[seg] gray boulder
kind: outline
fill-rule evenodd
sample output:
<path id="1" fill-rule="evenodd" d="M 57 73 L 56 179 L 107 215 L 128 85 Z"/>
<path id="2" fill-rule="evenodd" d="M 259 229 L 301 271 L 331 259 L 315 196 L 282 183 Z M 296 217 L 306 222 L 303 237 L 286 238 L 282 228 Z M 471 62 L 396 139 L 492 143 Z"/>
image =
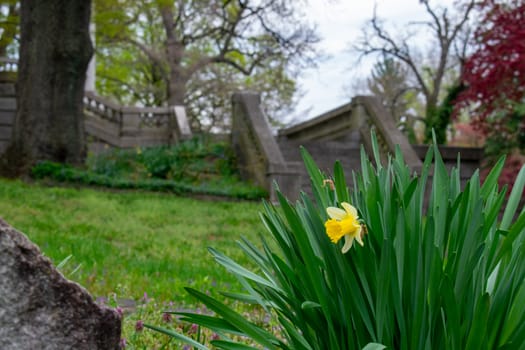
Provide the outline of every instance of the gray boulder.
<path id="1" fill-rule="evenodd" d="M 5 350 L 44 349 L 48 350 L 57 349 L 93 350 L 100 349 L 118 349 L 121 330 L 121 317 L 111 309 L 98 305 L 83 287 L 64 278 L 46 257 L 42 255 L 38 247 L 29 241 L 25 235 L 19 232 L 0 219 L 0 349 Z"/>

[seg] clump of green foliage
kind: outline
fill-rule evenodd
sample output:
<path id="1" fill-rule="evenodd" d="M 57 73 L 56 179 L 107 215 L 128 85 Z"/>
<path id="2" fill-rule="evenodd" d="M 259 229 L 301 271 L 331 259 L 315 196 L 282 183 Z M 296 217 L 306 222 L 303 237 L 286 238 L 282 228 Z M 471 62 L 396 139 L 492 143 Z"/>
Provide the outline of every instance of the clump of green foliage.
<path id="1" fill-rule="evenodd" d="M 484 121 L 487 135 L 485 146 L 485 154 L 489 162 L 493 164 L 502 154 L 509 154 L 514 152 L 518 153 L 525 154 L 525 103 L 508 103 L 513 107 L 509 112 L 508 110 L 498 111 L 486 117 Z"/>
<path id="2" fill-rule="evenodd" d="M 516 211 L 525 183 L 525 166 L 520 172 L 507 202 L 497 182 L 505 161 L 500 159 L 482 184 L 477 171 L 463 188 L 459 169 L 447 170 L 435 145 L 427 154 L 420 175 L 410 172 L 399 149 L 387 165 L 381 164 L 376 140 L 373 164 L 362 151 L 361 171 L 353 175 L 353 190 L 349 191 L 341 165 L 336 162 L 331 180 L 322 173 L 304 150 L 303 157 L 311 178 L 313 199 L 303 193 L 300 200 L 294 205 L 278 192 L 279 208 L 266 202 L 262 220 L 270 236 L 262 239 L 262 250 L 245 239 L 238 244 L 258 268 L 249 268 L 215 249 L 209 248 L 217 262 L 238 278 L 244 289 L 239 292 L 224 292 L 225 296 L 235 301 L 257 304 L 274 314 L 283 331 L 279 336 L 255 324 L 220 300 L 192 288 L 186 290 L 216 314 L 208 316 L 185 312 L 176 312 L 182 319 L 208 328 L 220 336 L 210 344 L 221 349 L 251 349 L 232 337 L 242 335 L 266 349 L 342 350 L 347 349 L 525 349 L 525 210 Z M 332 243 L 327 234 L 329 213 L 345 207 L 349 202 L 357 209 L 363 228 L 363 246 L 355 244 L 345 255 L 341 250 L 342 242 Z M 200 344 L 182 334 L 151 325 L 155 330 L 187 342 L 198 349 L 206 350 L 209 346 Z M 341 218 L 340 227 L 348 224 Z"/>
<path id="3" fill-rule="evenodd" d="M 432 143 L 434 136 L 438 144 L 447 144 L 447 130 L 454 112 L 454 102 L 462 91 L 466 90 L 464 84 L 459 84 L 449 88 L 445 97 L 441 104 L 437 108 L 429 110 L 428 116 L 426 122 L 424 142 L 427 144 Z"/>
<path id="4" fill-rule="evenodd" d="M 57 181 L 100 186 L 118 189 L 139 189 L 153 191 L 171 192 L 177 194 L 198 194 L 224 196 L 242 199 L 255 199 L 266 197 L 267 193 L 264 189 L 240 180 L 236 166 L 235 158 L 228 144 L 224 143 L 205 143 L 198 137 L 172 146 L 162 146 L 129 150 L 110 149 L 98 155 L 89 155 L 85 169 L 81 169 L 62 164 L 45 161 L 38 164 L 32 169 L 32 176 L 36 179 L 50 178 Z"/>

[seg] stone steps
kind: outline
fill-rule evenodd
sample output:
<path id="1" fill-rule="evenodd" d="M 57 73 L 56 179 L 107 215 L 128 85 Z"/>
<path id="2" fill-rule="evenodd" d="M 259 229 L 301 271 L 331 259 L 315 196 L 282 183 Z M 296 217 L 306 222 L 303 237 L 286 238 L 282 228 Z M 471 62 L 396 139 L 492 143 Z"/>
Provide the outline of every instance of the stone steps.
<path id="1" fill-rule="evenodd" d="M 328 141 L 322 140 L 297 141 L 284 138 L 278 139 L 278 144 L 283 156 L 287 162 L 298 162 L 303 164 L 300 152 L 301 145 L 307 150 L 321 170 L 330 178 L 333 173 L 333 168 L 336 161 L 340 161 L 343 167 L 348 185 L 352 186 L 352 171 L 356 170 L 360 165 L 360 145 L 354 134 L 354 137 Z M 310 189 L 311 185 L 304 165 L 300 167 L 301 171 L 300 189 L 307 193 L 311 193 Z"/>

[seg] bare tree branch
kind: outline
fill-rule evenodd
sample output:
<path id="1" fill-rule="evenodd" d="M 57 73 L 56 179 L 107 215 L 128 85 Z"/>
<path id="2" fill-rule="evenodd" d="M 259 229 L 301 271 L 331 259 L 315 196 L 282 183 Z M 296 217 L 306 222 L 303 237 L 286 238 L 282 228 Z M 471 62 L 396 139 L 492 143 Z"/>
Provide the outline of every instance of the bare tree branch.
<path id="1" fill-rule="evenodd" d="M 369 22 L 369 26 L 363 32 L 364 38 L 356 48 L 364 57 L 371 54 L 380 53 L 390 56 L 404 63 L 412 72 L 426 101 L 427 111 L 436 107 L 438 103 L 438 98 L 446 71 L 450 68 L 451 52 L 453 45 L 458 39 L 459 33 L 467 24 L 469 17 L 475 5 L 475 0 L 470 0 L 462 10 L 461 15 L 458 19 L 453 19 L 447 8 L 432 7 L 429 0 L 420 0 L 430 20 L 421 22 L 411 22 L 411 25 L 424 25 L 430 28 L 437 43 L 436 65 L 432 66 L 423 66 L 417 62 L 416 58 L 411 55 L 409 37 L 395 39 L 378 19 L 376 9 L 372 18 Z M 463 53 L 466 52 L 467 43 L 463 40 Z"/>
<path id="2" fill-rule="evenodd" d="M 165 67 L 165 60 L 162 55 L 161 55 L 134 38 L 126 37 L 121 37 L 120 40 L 122 42 L 128 43 L 136 47 L 148 57 L 166 79 L 168 78 L 168 73 Z"/>

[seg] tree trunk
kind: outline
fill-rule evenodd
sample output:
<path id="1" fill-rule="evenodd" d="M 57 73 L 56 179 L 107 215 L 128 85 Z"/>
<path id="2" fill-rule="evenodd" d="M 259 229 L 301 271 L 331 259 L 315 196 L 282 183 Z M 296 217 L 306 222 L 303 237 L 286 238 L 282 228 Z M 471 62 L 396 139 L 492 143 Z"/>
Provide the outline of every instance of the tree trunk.
<path id="1" fill-rule="evenodd" d="M 168 105 L 173 106 L 184 105 L 184 103 L 186 92 L 186 86 L 188 79 L 182 63 L 185 51 L 185 44 L 175 36 L 175 28 L 173 7 L 167 3 L 158 7 L 161 14 L 164 28 L 166 35 L 166 52 L 169 68 L 169 80 L 167 86 Z"/>
<path id="2" fill-rule="evenodd" d="M 82 102 L 87 68 L 93 49 L 89 34 L 89 27 L 91 8 L 91 0 L 49 0 L 43 1 L 21 0 L 21 38 L 19 68 L 17 86 L 17 112 L 14 125 L 12 142 L 6 153 L 7 171 L 12 175 L 26 174 L 37 161 L 47 160 L 76 164 L 83 162 L 85 154 L 83 109 Z"/>
<path id="3" fill-rule="evenodd" d="M 168 106 L 183 106 L 185 98 L 186 92 L 186 88 L 187 80 L 182 77 L 177 73 L 172 70 L 170 74 L 170 80 L 168 86 Z"/>
<path id="4" fill-rule="evenodd" d="M 169 107 L 170 106 L 184 105 L 184 103 L 186 92 L 186 85 L 188 81 L 185 70 L 182 65 L 182 61 L 185 49 L 183 44 L 172 38 L 168 38 L 166 47 L 169 66 L 168 100 Z"/>
<path id="5" fill-rule="evenodd" d="M 433 129 L 438 136 L 438 143 L 442 144 L 443 142 L 441 135 L 445 135 L 446 139 L 446 125 L 444 130 L 439 129 L 440 125 L 437 114 L 438 112 L 437 91 L 433 90 L 431 95 L 426 97 L 425 120 L 425 129 L 423 142 L 426 144 L 433 142 L 432 133 Z"/>

